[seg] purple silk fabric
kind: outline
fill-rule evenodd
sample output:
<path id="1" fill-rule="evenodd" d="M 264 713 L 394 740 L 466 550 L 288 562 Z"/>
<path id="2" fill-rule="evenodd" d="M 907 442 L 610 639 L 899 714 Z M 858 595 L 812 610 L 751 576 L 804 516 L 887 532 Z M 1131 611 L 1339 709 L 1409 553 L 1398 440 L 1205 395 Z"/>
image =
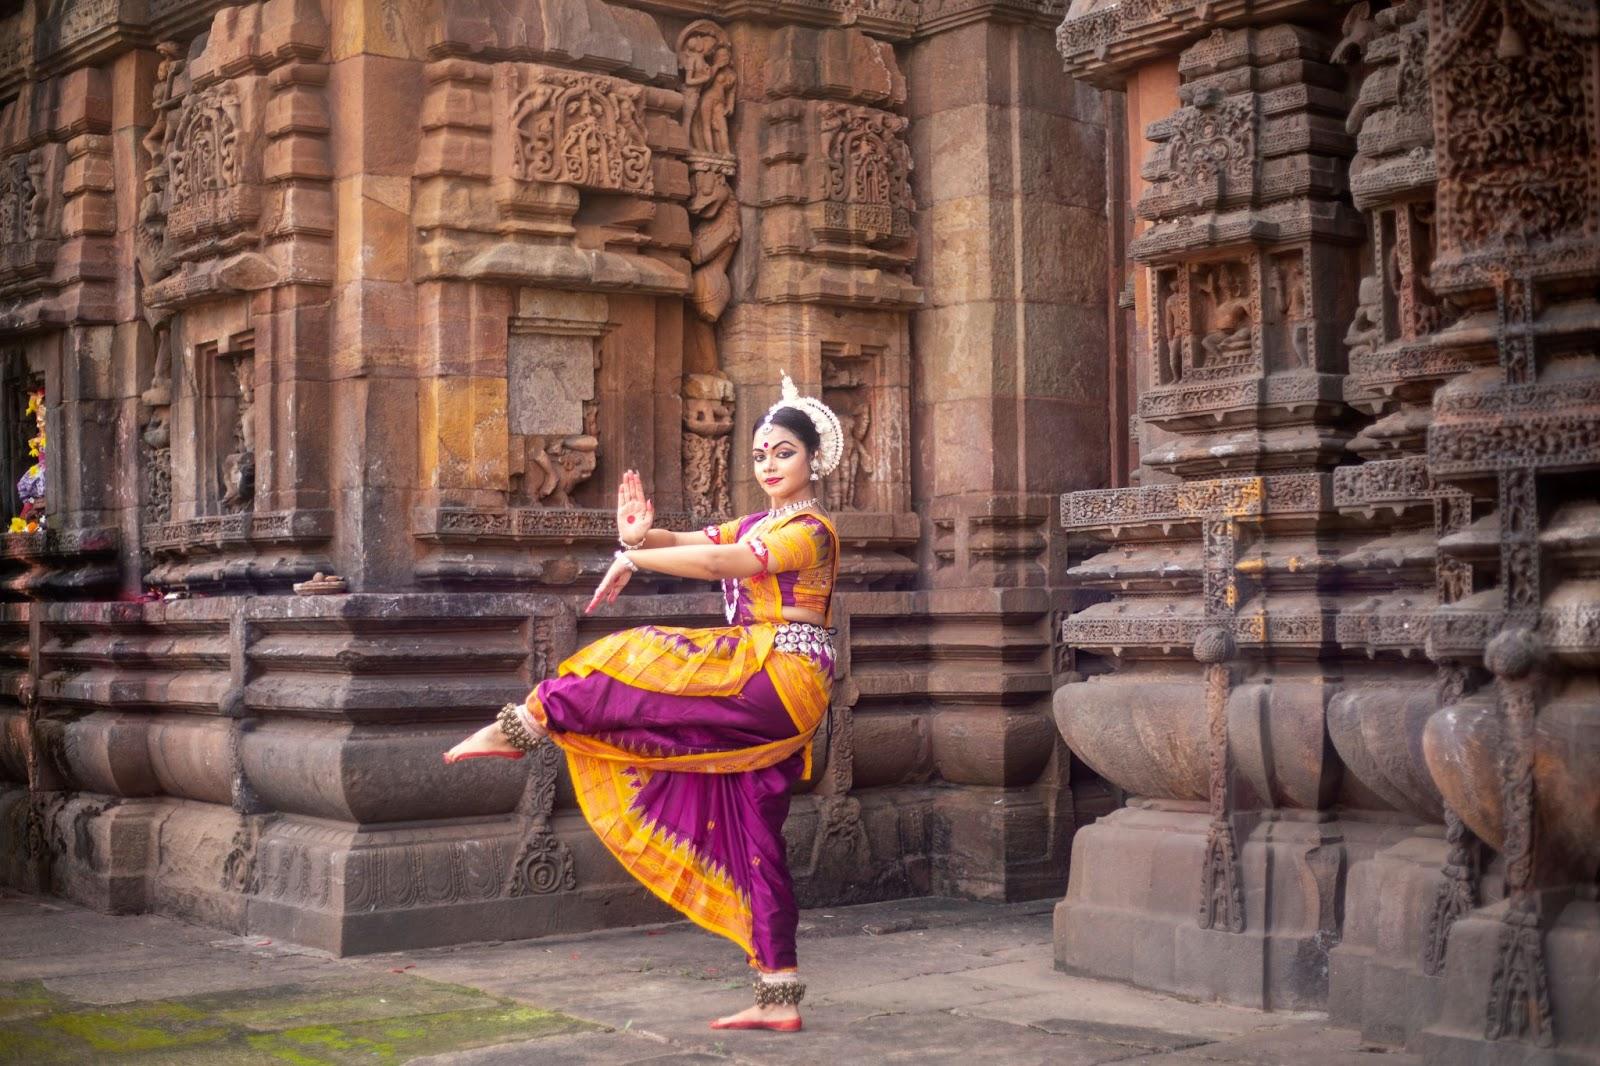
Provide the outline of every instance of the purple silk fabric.
<path id="1" fill-rule="evenodd" d="M 796 967 L 795 936 L 798 917 L 781 829 L 790 805 L 790 788 L 803 770 L 803 757 L 797 754 L 770 768 L 738 773 L 653 772 L 633 802 L 646 818 L 673 836 L 687 841 L 702 858 L 723 868 L 751 904 L 756 961 L 766 971 Z M 570 675 L 541 682 L 537 691 L 552 730 L 592 735 L 631 750 L 673 755 L 745 748 L 795 736 L 795 727 L 766 673 L 757 673 L 739 694 L 727 697 L 698 697 L 648 692 L 595 672 L 585 677 Z"/>
<path id="2" fill-rule="evenodd" d="M 749 609 L 749 597 L 743 594 L 743 583 L 737 580 L 729 581 L 724 580 L 724 597 L 737 597 L 737 613 L 730 620 L 731 624 L 748 625 L 755 621 Z M 779 590 L 781 606 L 795 606 L 795 588 L 801 576 L 801 571 L 784 571 L 775 575 Z M 766 516 L 766 511 L 744 517 L 739 526 L 737 536 L 741 538 L 759 521 Z M 799 520 L 808 522 L 815 528 L 819 525 L 807 517 Z"/>

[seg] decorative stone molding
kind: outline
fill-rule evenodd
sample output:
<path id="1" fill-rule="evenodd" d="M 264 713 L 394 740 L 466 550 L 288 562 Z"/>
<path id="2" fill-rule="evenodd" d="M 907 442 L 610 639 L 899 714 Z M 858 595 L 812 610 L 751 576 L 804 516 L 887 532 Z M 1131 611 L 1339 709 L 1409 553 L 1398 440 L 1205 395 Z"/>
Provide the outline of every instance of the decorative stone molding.
<path id="1" fill-rule="evenodd" d="M 1130 69 L 1157 56 L 1174 54 L 1201 36 L 1219 27 L 1294 21 L 1297 16 L 1325 14 L 1325 7 L 1303 0 L 1072 0 L 1056 34 L 1058 52 L 1064 57 L 1067 74 L 1104 87 L 1114 87 Z"/>
<path id="2" fill-rule="evenodd" d="M 459 542 L 498 541 L 533 544 L 611 544 L 616 540 L 615 513 L 608 511 L 550 508 L 514 509 L 502 512 L 490 512 L 453 508 L 442 508 L 415 515 L 416 536 L 436 542 Z M 720 516 L 662 512 L 657 514 L 656 521 L 661 528 L 694 529 L 706 524 L 703 520 Z"/>
<path id="3" fill-rule="evenodd" d="M 760 154 L 765 164 L 758 200 L 763 209 L 762 244 L 765 253 L 755 293 L 761 302 L 821 303 L 849 307 L 907 309 L 922 300 L 909 272 L 917 251 L 910 219 L 916 208 L 910 189 L 910 151 L 905 138 L 909 120 L 894 112 L 904 106 L 905 87 L 889 47 L 852 30 L 817 35 L 791 27 L 778 32 L 763 75 L 767 90 Z"/>

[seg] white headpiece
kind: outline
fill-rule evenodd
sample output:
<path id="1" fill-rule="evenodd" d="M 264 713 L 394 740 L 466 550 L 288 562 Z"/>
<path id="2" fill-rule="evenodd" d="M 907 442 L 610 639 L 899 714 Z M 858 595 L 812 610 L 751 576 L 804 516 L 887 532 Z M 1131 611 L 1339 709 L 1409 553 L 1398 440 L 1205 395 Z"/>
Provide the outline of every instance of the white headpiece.
<path id="1" fill-rule="evenodd" d="M 835 413 L 819 399 L 801 395 L 785 370 L 782 374 L 782 391 L 780 400 L 769 408 L 762 426 L 770 425 L 774 414 L 781 409 L 787 407 L 799 410 L 810 419 L 820 438 L 820 444 L 812 464 L 815 472 L 823 477 L 829 474 L 840 464 L 843 448 L 843 435 L 841 425 Z"/>

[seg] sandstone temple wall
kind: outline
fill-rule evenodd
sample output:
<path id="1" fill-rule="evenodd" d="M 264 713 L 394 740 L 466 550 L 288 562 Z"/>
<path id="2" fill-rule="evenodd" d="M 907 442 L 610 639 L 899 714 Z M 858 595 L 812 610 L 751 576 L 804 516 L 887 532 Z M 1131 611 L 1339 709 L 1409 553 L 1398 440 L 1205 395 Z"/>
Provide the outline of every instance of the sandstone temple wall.
<path id="1" fill-rule="evenodd" d="M 656 580 L 594 617 L 579 611 L 612 550 L 609 496 L 622 470 L 641 470 L 663 521 L 687 529 L 758 504 L 740 449 L 785 371 L 838 408 L 851 431 L 841 472 L 822 487 L 847 543 L 840 684 L 787 833 L 803 901 L 824 904 L 938 892 L 1006 900 L 1059 894 L 1074 830 L 1112 799 L 1053 729 L 1049 697 L 1065 662 L 1056 620 L 1072 605 L 1053 521 L 1056 493 L 1106 484 L 1103 117 L 1097 92 L 1061 77 L 1050 34 L 1064 12 L 1047 0 L 638 0 L 12 0 L 0 3 L 0 475 L 17 528 L 0 541 L 0 878 L 116 911 L 152 910 L 345 952 L 549 933 L 666 916 L 590 838 L 558 763 L 440 766 L 448 740 L 525 691 L 581 642 L 648 617 L 705 625 L 720 616 L 718 598 L 690 583 Z M 1077 235 L 1076 256 L 1028 237 L 1061 229 Z"/>
<path id="2" fill-rule="evenodd" d="M 1131 437 L 1119 487 L 1065 493 L 1060 520 L 1073 547 L 1068 585 L 1093 595 L 1062 626 L 1075 671 L 1055 695 L 1056 720 L 1073 751 L 1131 796 L 1127 806 L 1078 834 L 1055 935 L 1059 965 L 1173 991 L 1270 1008 L 1324 1009 L 1377 1042 L 1410 1046 L 1431 1063 L 1592 1063 L 1600 1053 L 1592 990 L 1600 964 L 1600 706 L 1595 545 L 1600 542 L 1600 357 L 1600 12 L 1585 0 L 1307 4 L 1291 0 L 1074 0 L 1057 37 L 1069 73 L 1106 89 L 1114 276 L 1109 286 L 1125 316 L 1110 340 Z"/>

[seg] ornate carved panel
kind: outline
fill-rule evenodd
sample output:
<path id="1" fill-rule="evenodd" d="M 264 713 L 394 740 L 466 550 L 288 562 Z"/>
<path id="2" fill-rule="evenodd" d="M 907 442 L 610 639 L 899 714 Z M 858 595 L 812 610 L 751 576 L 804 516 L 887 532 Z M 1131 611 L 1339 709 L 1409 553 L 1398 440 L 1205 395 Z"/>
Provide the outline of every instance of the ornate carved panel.
<path id="1" fill-rule="evenodd" d="M 911 156 L 904 137 L 910 122 L 903 117 L 873 108 L 826 103 L 817 105 L 820 146 L 826 168 L 823 221 L 817 230 L 826 238 L 858 241 L 869 244 L 888 238 L 909 237 L 914 206 L 909 180 Z"/>
<path id="2" fill-rule="evenodd" d="M 595 189 L 648 194 L 655 190 L 650 151 L 643 123 L 643 86 L 611 78 L 527 64 L 504 64 L 500 70 L 508 92 L 509 110 L 505 118 L 510 137 L 510 176 L 519 181 L 560 183 Z"/>
<path id="3" fill-rule="evenodd" d="M 1485 284 L 1498 272 L 1567 273 L 1600 269 L 1600 102 L 1593 88 L 1600 71 L 1594 45 L 1600 22 L 1592 5 L 1577 0 L 1457 4 L 1431 0 L 1434 120 L 1439 152 L 1439 281 L 1448 290 Z"/>
<path id="4" fill-rule="evenodd" d="M 165 230 L 170 239 L 184 246 L 204 238 L 234 233 L 254 223 L 260 216 L 259 189 L 246 182 L 242 155 L 250 150 L 248 138 L 241 144 L 241 89 L 230 80 L 190 93 L 173 116 L 164 155 L 170 193 Z"/>

